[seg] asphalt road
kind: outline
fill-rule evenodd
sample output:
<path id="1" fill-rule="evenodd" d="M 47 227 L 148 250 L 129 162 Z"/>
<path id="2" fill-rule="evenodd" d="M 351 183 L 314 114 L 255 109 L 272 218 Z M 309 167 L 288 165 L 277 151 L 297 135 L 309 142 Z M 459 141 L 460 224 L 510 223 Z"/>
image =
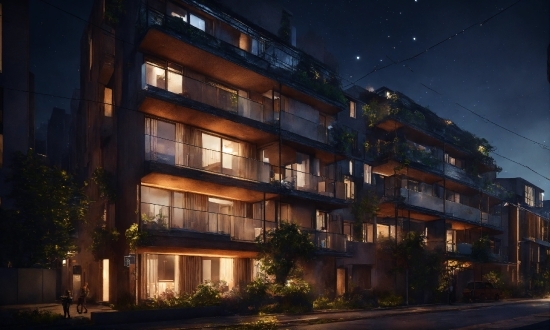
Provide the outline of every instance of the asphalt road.
<path id="1" fill-rule="evenodd" d="M 458 329 L 462 330 L 477 329 L 516 329 L 527 330 L 550 329 L 550 301 L 547 299 L 543 301 L 539 300 L 531 302 L 513 304 L 481 306 L 481 308 L 419 314 L 397 315 L 383 317 L 333 323 L 291 327 L 287 329 L 344 329 L 348 330 L 359 329 L 438 329 Z"/>

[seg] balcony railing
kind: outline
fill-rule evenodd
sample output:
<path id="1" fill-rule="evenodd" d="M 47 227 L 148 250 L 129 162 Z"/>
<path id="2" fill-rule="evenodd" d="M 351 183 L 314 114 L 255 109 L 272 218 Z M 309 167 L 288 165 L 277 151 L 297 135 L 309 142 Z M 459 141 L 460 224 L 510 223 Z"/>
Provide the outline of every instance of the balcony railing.
<path id="1" fill-rule="evenodd" d="M 253 159 L 242 157 L 216 150 L 199 147 L 154 136 L 145 135 L 145 159 L 166 164 L 193 168 L 259 182 L 269 183 L 271 180 L 271 168 L 270 164 Z"/>
<path id="2" fill-rule="evenodd" d="M 435 211 L 444 213 L 455 218 L 462 219 L 467 221 L 495 227 L 501 227 L 502 224 L 500 215 L 494 215 L 483 212 L 476 208 L 447 200 L 443 201 L 441 198 L 420 192 L 415 191 L 404 188 L 400 188 L 400 195 L 404 198 L 403 202 L 407 204 Z M 385 191 L 389 197 L 393 196 L 393 188 Z"/>
<path id="3" fill-rule="evenodd" d="M 176 166 L 187 167 L 263 183 L 272 183 L 288 189 L 310 192 L 325 196 L 346 199 L 346 191 L 344 182 L 340 182 L 326 177 L 294 170 L 283 169 L 289 175 L 280 181 L 274 179 L 275 166 L 253 159 L 235 155 L 218 150 L 214 150 L 195 146 L 184 143 L 145 134 L 145 159 L 152 161 Z"/>
<path id="4" fill-rule="evenodd" d="M 346 101 L 340 87 L 329 83 L 329 81 L 333 81 L 336 74 L 325 65 L 306 53 L 260 34 L 253 29 L 227 15 L 223 16 L 229 18 L 224 21 L 234 27 L 238 27 L 235 32 L 239 32 L 250 38 L 251 47 L 244 49 L 239 46 L 239 41 L 235 40 L 232 42 L 221 36 L 217 37 L 211 34 L 209 30 L 204 31 L 188 24 L 179 18 L 169 16 L 158 10 L 143 4 L 140 13 L 139 25 L 142 29 L 152 26 L 162 26 L 182 35 L 194 41 L 198 41 L 224 52 L 228 56 L 233 56 L 266 70 L 273 71 L 278 75 L 283 74 L 326 97 L 342 104 Z M 312 79 L 303 74 L 299 70 L 301 62 L 306 66 L 314 69 L 319 78 Z M 219 16 L 215 12 L 209 12 L 214 16 Z"/>
<path id="5" fill-rule="evenodd" d="M 328 142 L 328 132 L 327 127 L 318 123 L 308 120 L 292 114 L 288 112 L 280 112 L 281 124 L 281 129 L 306 137 L 319 142 L 326 143 Z"/>
<path id="6" fill-rule="evenodd" d="M 323 250 L 329 250 L 339 252 L 346 252 L 346 244 L 347 238 L 345 234 L 341 234 L 323 231 L 316 230 L 307 228 L 301 228 L 301 230 L 308 233 L 311 241 L 313 242 L 316 248 Z"/>
<path id="7" fill-rule="evenodd" d="M 256 237 L 262 234 L 264 229 L 269 230 L 275 228 L 275 222 L 266 221 L 239 216 L 196 210 L 146 203 L 141 203 L 141 216 L 144 229 L 153 231 L 172 230 L 184 230 L 203 233 L 212 233 L 225 235 L 229 235 L 233 240 L 246 241 L 254 241 Z"/>

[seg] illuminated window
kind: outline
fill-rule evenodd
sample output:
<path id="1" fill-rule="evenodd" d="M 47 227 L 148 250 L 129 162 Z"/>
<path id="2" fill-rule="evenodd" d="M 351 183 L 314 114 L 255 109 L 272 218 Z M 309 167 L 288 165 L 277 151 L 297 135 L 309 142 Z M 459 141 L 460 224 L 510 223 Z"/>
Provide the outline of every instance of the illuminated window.
<path id="1" fill-rule="evenodd" d="M 533 187 L 526 185 L 525 186 L 525 203 L 530 206 L 534 206 L 534 191 Z"/>
<path id="2" fill-rule="evenodd" d="M 193 14 L 190 14 L 190 24 L 195 27 L 203 31 L 206 31 L 206 27 L 205 20 Z"/>
<path id="3" fill-rule="evenodd" d="M 344 178 L 345 192 L 345 198 L 348 199 L 354 199 L 354 194 L 355 190 L 354 186 L 354 182 L 350 177 L 346 177 Z"/>
<path id="4" fill-rule="evenodd" d="M 372 166 L 368 165 L 369 164 L 364 164 L 364 183 L 371 184 L 372 184 Z"/>
<path id="5" fill-rule="evenodd" d="M 377 238 L 379 239 L 394 238 L 395 236 L 395 225 L 388 225 L 378 224 L 376 225 L 377 233 Z"/>
<path id="6" fill-rule="evenodd" d="M 112 89 L 105 87 L 104 90 L 104 116 L 107 117 L 112 117 L 113 103 L 113 96 Z"/>
<path id="7" fill-rule="evenodd" d="M 109 259 L 103 259 L 102 262 L 102 283 L 102 291 L 103 301 L 109 301 Z"/>
<path id="8" fill-rule="evenodd" d="M 350 113 L 350 117 L 352 118 L 356 118 L 356 103 L 352 101 L 350 101 L 350 105 L 349 107 Z"/>
<path id="9" fill-rule="evenodd" d="M 349 174 L 352 175 L 353 175 L 353 162 L 351 159 L 349 162 Z"/>

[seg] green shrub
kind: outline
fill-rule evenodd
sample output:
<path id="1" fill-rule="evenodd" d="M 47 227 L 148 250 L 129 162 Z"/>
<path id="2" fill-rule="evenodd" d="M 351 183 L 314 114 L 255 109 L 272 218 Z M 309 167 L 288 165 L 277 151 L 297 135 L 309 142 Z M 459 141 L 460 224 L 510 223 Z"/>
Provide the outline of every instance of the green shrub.
<path id="1" fill-rule="evenodd" d="M 334 308 L 333 302 L 330 298 L 325 295 L 322 295 L 313 301 L 313 308 L 317 310 L 327 309 L 331 309 Z"/>
<path id="2" fill-rule="evenodd" d="M 54 313 L 48 310 L 43 310 L 35 309 L 33 310 L 21 310 L 17 312 L 14 316 L 15 322 L 19 325 L 45 325 L 54 323 L 59 320 L 63 319 L 63 316 L 57 313 Z"/>
<path id="3" fill-rule="evenodd" d="M 221 304 L 221 292 L 219 283 L 207 282 L 199 284 L 195 292 L 191 295 L 189 301 L 192 307 L 208 306 L 213 306 Z M 220 285 L 223 286 L 223 283 Z"/>
<path id="4" fill-rule="evenodd" d="M 280 297 L 280 307 L 283 312 L 294 313 L 299 313 L 308 312 L 312 310 L 313 305 L 312 289 L 310 284 L 303 280 L 299 279 L 291 279 L 293 280 L 288 280 L 286 285 L 276 285 L 275 283 L 273 290 L 276 295 Z"/>
<path id="5" fill-rule="evenodd" d="M 398 295 L 392 294 L 383 294 L 377 298 L 379 307 L 394 307 L 403 304 L 403 297 Z"/>
<path id="6" fill-rule="evenodd" d="M 277 321 L 275 317 L 267 317 L 254 322 L 246 323 L 235 326 L 233 326 L 226 329 L 235 330 L 268 330 L 277 329 Z"/>

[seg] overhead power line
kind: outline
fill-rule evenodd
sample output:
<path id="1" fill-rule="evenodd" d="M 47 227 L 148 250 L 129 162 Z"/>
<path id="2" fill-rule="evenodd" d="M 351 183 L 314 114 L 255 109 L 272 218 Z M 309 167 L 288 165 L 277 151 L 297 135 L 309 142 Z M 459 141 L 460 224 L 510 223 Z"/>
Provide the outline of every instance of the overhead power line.
<path id="1" fill-rule="evenodd" d="M 514 131 L 503 126 L 493 121 L 488 118 L 483 116 L 468 108 L 455 101 L 453 101 L 448 98 L 447 99 L 455 104 L 460 107 L 466 110 L 489 123 L 490 123 L 504 130 L 517 136 L 533 143 L 540 146 L 541 147 L 546 150 L 550 150 L 550 147 L 544 144 L 537 141 L 531 139 Z M 443 94 L 428 86 L 423 83 L 420 83 L 420 85 L 441 96 L 445 97 Z"/>
<path id="2" fill-rule="evenodd" d="M 412 60 L 422 55 L 435 48 L 459 35 L 464 34 L 468 30 L 476 26 L 481 26 L 489 21 L 505 12 L 523 0 L 518 0 L 510 5 L 482 21 L 473 24 L 430 46 L 423 51 L 407 58 L 401 60 L 395 61 L 387 65 L 380 67 L 376 67 L 372 70 L 366 74 L 357 79 L 351 84 L 347 86 L 354 85 L 359 81 L 370 75 L 375 72 L 380 71 L 391 66 Z"/>

